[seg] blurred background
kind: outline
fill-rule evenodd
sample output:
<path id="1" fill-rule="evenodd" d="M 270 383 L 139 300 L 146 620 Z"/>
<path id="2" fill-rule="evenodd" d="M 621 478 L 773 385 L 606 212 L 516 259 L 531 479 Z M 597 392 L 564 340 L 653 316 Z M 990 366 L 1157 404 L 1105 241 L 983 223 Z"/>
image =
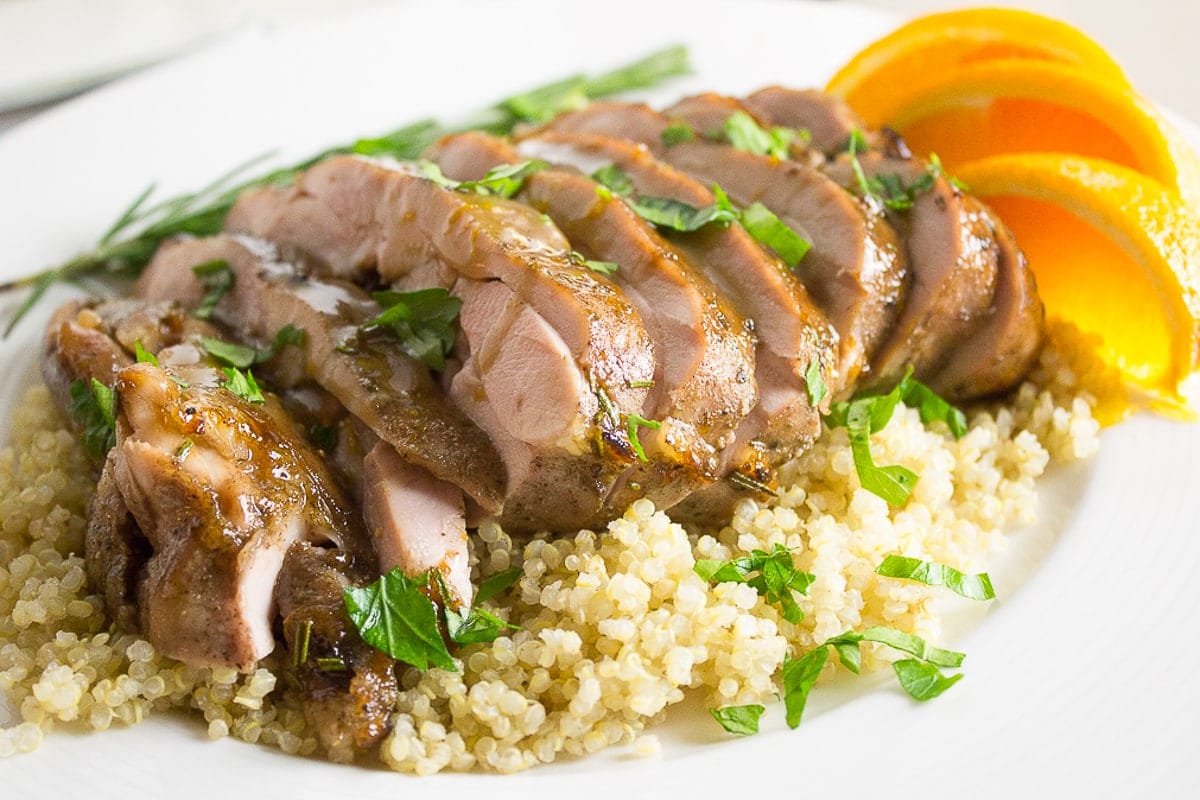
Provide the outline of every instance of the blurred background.
<path id="1" fill-rule="evenodd" d="M 279 27 L 316 22 L 381 3 L 406 0 L 0 0 L 0 132 L 62 99 L 130 71 L 188 51 L 251 27 Z M 1200 93 L 1195 88 L 1195 76 L 1200 73 L 1200 48 L 1195 39 L 1200 27 L 1200 0 L 992 0 L 854 0 L 860 4 L 885 8 L 903 17 L 966 5 L 1014 6 L 1059 17 L 1085 30 L 1107 47 L 1143 94 L 1193 120 L 1200 120 Z M 812 0 L 826 3 L 846 0 Z"/>

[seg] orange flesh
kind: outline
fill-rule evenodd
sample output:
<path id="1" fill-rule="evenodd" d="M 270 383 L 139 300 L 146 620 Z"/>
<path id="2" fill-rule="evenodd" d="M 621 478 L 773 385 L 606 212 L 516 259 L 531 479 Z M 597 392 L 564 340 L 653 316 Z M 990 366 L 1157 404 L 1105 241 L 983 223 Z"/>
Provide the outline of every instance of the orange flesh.
<path id="1" fill-rule="evenodd" d="M 906 125 L 903 131 L 905 138 L 914 151 L 922 154 L 937 153 L 948 167 L 993 155 L 1020 152 L 1061 152 L 1107 160 L 1142 172 L 1144 168 L 1128 145 L 1106 123 L 1087 113 L 1063 106 L 1032 99 L 998 99 L 979 107 L 959 107 L 931 114 Z"/>
<path id="2" fill-rule="evenodd" d="M 1117 243 L 1068 211 L 1044 201 L 1008 196 L 983 198 L 1011 228 L 1026 255 L 1037 280 L 1039 293 L 1056 315 L 1070 320 L 1084 331 L 1103 338 L 1102 355 L 1106 360 L 1117 364 L 1138 380 L 1152 384 L 1161 376 L 1163 355 L 1173 349 L 1170 331 L 1161 311 L 1161 299 L 1150 282 L 1128 279 L 1143 271 L 1140 266 L 1129 264 L 1130 256 Z"/>

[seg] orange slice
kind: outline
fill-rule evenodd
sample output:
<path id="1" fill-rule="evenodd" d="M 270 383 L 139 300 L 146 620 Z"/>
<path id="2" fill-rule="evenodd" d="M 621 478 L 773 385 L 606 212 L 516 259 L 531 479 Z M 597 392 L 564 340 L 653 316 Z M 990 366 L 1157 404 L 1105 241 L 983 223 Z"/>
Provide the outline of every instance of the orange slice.
<path id="1" fill-rule="evenodd" d="M 1187 414 L 1178 387 L 1195 366 L 1200 349 L 1200 227 L 1192 210 L 1173 192 L 1152 179 L 1111 163 L 1069 155 L 1047 153 L 997 156 L 959 166 L 957 174 L 973 192 L 991 206 L 1011 228 L 1029 260 L 1049 315 L 1059 316 L 1100 339 L 1099 354 L 1104 361 L 1117 367 L 1129 382 L 1145 391 L 1159 409 Z"/>
<path id="2" fill-rule="evenodd" d="M 853 109 L 872 108 L 915 76 L 949 73 L 962 66 L 995 59 L 1032 59 L 1074 65 L 1107 82 L 1120 85 L 1128 83 L 1121 68 L 1099 44 L 1068 24 L 1033 13 L 1011 9 L 981 8 L 931 14 L 912 21 L 866 47 L 850 60 L 828 83 L 826 90 L 845 99 Z"/>
<path id="3" fill-rule="evenodd" d="M 1042 61 L 1004 60 L 971 64 L 951 72 L 918 76 L 872 107 L 855 109 L 873 126 L 889 125 L 899 131 L 916 153 L 937 153 L 950 170 L 968 161 L 999 154 L 1022 152 L 1061 152 L 1102 159 L 1133 169 L 1178 191 L 1184 198 L 1200 207 L 1200 164 L 1191 148 L 1155 108 L 1127 86 L 1116 85 L 1073 66 Z"/>

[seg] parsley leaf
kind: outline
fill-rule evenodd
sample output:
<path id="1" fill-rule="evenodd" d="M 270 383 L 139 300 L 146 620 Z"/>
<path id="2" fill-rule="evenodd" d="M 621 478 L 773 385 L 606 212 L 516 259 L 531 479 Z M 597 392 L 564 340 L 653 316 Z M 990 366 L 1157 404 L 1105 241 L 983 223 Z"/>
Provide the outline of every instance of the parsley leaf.
<path id="1" fill-rule="evenodd" d="M 947 679 L 937 667 L 958 668 L 965 657 L 963 653 L 935 648 L 919 636 L 884 626 L 874 626 L 861 631 L 850 631 L 829 639 L 799 659 L 785 659 L 781 675 L 788 726 L 794 728 L 799 725 L 808 696 L 828 658 L 829 648 L 833 648 L 842 664 L 853 673 L 859 674 L 861 670 L 861 655 L 858 645 L 863 641 L 881 643 L 916 657 L 895 662 L 893 667 L 903 689 L 915 699 L 926 700 L 938 696 L 962 677 L 958 674 Z"/>
<path id="2" fill-rule="evenodd" d="M 816 408 L 828 394 L 828 390 L 823 378 L 821 370 L 821 365 L 819 361 L 813 361 L 809 366 L 805 373 L 805 383 L 811 406 Z"/>
<path id="3" fill-rule="evenodd" d="M 384 307 L 384 312 L 358 327 L 361 332 L 383 329 L 393 334 L 407 354 L 434 370 L 445 369 L 445 356 L 453 349 L 456 333 L 455 324 L 463 302 L 442 288 L 432 288 L 403 293 L 390 290 L 373 293 L 373 298 Z"/>
<path id="4" fill-rule="evenodd" d="M 445 644 L 438 625 L 437 608 L 422 590 L 429 586 L 429 572 L 410 579 L 397 567 L 364 587 L 348 587 L 343 590 L 343 600 L 351 620 L 366 643 L 396 659 L 425 671 L 432 665 L 451 671 L 458 670 Z"/>
<path id="5" fill-rule="evenodd" d="M 740 221 L 754 239 L 774 251 L 788 267 L 795 268 L 811 248 L 811 244 L 797 233 L 760 202 L 755 202 L 741 212 Z"/>
<path id="6" fill-rule="evenodd" d="M 548 166 L 545 161 L 531 160 L 510 164 L 502 164 L 489 169 L 481 179 L 470 181 L 455 181 L 445 176 L 438 164 L 427 160 L 420 160 L 417 164 L 422 176 L 447 189 L 482 195 L 496 196 L 508 199 L 513 197 L 522 187 L 526 178 Z"/>
<path id="7" fill-rule="evenodd" d="M 74 380 L 69 387 L 69 415 L 83 431 L 82 438 L 83 444 L 90 454 L 97 459 L 103 459 L 115 444 L 115 415 L 117 398 L 114 390 L 93 378 L 88 384 L 81 380 Z"/>
<path id="8" fill-rule="evenodd" d="M 144 349 L 140 340 L 135 341 L 135 359 L 137 363 L 149 363 L 158 368 L 159 364 L 157 357 L 153 354 Z"/>
<path id="9" fill-rule="evenodd" d="M 753 705 L 731 706 L 709 709 L 711 715 L 727 732 L 737 735 L 749 735 L 758 733 L 760 719 L 765 710 L 764 706 L 755 704 Z"/>
<path id="10" fill-rule="evenodd" d="M 888 555 L 876 569 L 877 574 L 886 577 L 911 580 L 933 586 L 944 586 L 964 598 L 976 600 L 987 600 L 994 599 L 995 595 L 988 573 L 969 575 L 946 565 L 898 555 Z"/>
<path id="11" fill-rule="evenodd" d="M 669 147 L 679 144 L 689 142 L 694 140 L 695 134 L 691 127 L 683 123 L 673 123 L 663 130 L 661 134 L 661 139 L 664 146 Z"/>
<path id="12" fill-rule="evenodd" d="M 792 593 L 796 592 L 803 595 L 815 579 L 814 575 L 796 569 L 793 556 L 790 550 L 777 543 L 770 552 L 754 549 L 750 555 L 727 561 L 708 559 L 697 559 L 693 569 L 703 579 L 714 583 L 728 582 L 747 583 L 769 602 L 781 606 L 783 618 L 797 624 L 804 616 Z"/>
<path id="13" fill-rule="evenodd" d="M 793 729 L 799 726 L 806 705 L 807 699 L 818 678 L 828 658 L 828 648 L 823 645 L 798 659 L 786 659 L 783 665 L 781 679 L 783 688 L 787 725 Z"/>
<path id="14" fill-rule="evenodd" d="M 271 346 L 265 349 L 234 343 L 226 342 L 210 337 L 201 337 L 202 345 L 209 354 L 228 365 L 244 369 L 256 364 L 266 362 L 273 358 L 286 346 L 303 346 L 307 336 L 304 330 L 289 324 L 278 330 Z"/>
<path id="15" fill-rule="evenodd" d="M 591 178 L 604 188 L 619 196 L 630 196 L 634 190 L 632 182 L 627 173 L 615 164 L 607 164 L 592 173 Z"/>
<path id="16" fill-rule="evenodd" d="M 717 202 L 705 207 L 698 207 L 669 198 L 661 197 L 637 197 L 629 201 L 632 208 L 643 218 L 658 227 L 681 232 L 693 232 L 710 223 L 726 224 L 739 220 L 739 215 L 725 197 L 724 203 L 719 196 Z"/>
<path id="17" fill-rule="evenodd" d="M 893 669 L 902 687 L 913 699 L 923 702 L 938 696 L 964 677 L 961 673 L 948 677 L 942 674 L 936 665 L 915 659 L 904 659 L 893 663 Z"/>
<path id="18" fill-rule="evenodd" d="M 223 259 L 217 259 L 191 267 L 192 271 L 198 279 L 205 290 L 203 298 L 193 312 L 194 316 L 203 319 L 208 319 L 218 303 L 234 286 L 235 276 L 227 261 Z"/>
<path id="19" fill-rule="evenodd" d="M 446 607 L 444 610 L 448 634 L 451 640 L 458 644 L 481 643 L 492 642 L 498 637 L 502 628 L 519 630 L 520 626 L 509 623 L 483 609 L 476 607 L 468 609 L 465 613 Z"/>
<path id="20" fill-rule="evenodd" d="M 785 160 L 788 156 L 791 143 L 795 140 L 804 138 L 801 132 L 787 127 L 773 127 L 765 130 L 746 111 L 738 110 L 725 120 L 724 131 L 731 145 L 737 149 L 759 155 L 765 155 Z"/>
<path id="21" fill-rule="evenodd" d="M 846 427 L 857 472 L 863 487 L 883 498 L 894 506 L 903 506 L 918 478 L 917 474 L 901 466 L 880 467 L 874 463 L 870 450 L 869 436 L 883 429 L 890 420 L 898 403 L 917 408 L 924 424 L 937 419 L 945 422 L 954 436 L 959 439 L 966 431 L 966 419 L 963 413 L 932 392 L 928 387 L 913 378 L 910 366 L 901 381 L 887 394 L 861 397 L 849 402 L 836 403 L 825 419 L 829 427 Z"/>
<path id="22" fill-rule="evenodd" d="M 515 585 L 524 572 L 521 567 L 514 567 L 507 570 L 497 573 L 482 580 L 478 588 L 475 599 L 475 604 L 478 605 L 491 599 Z"/>
<path id="23" fill-rule="evenodd" d="M 240 398 L 254 404 L 260 404 L 265 402 L 265 398 L 251 371 L 247 369 L 245 373 L 236 367 L 224 367 L 222 370 L 226 377 L 221 386 Z"/>
<path id="24" fill-rule="evenodd" d="M 577 251 L 571 251 L 570 255 L 572 260 L 576 263 L 586 268 L 607 276 L 615 274 L 619 270 L 619 265 L 615 262 L 592 260 L 588 259 L 582 254 Z"/>

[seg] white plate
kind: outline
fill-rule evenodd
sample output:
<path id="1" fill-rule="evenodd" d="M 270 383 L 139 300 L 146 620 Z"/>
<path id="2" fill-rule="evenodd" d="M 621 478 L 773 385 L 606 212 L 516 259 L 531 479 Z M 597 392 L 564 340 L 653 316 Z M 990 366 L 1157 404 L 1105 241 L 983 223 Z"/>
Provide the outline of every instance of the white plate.
<path id="1" fill-rule="evenodd" d="M 784 730 L 777 710 L 764 734 L 733 742 L 705 718 L 678 708 L 663 730 L 663 755 L 642 761 L 619 749 L 512 777 L 445 775 L 420 781 L 376 769 L 338 767 L 232 741 L 207 742 L 204 725 L 191 718 L 158 718 L 131 729 L 79 736 L 55 732 L 34 755 L 0 761 L 0 797 L 96 796 L 223 797 L 390 797 L 414 790 L 443 796 L 708 797 L 734 792 L 806 794 L 887 792 L 901 796 L 1193 796 L 1200 684 L 1193 675 L 1200 648 L 1193 577 L 1200 565 L 1199 428 L 1140 416 L 1104 434 L 1101 454 L 1092 464 L 1049 476 L 1038 530 L 1014 533 L 1012 548 L 993 571 L 1001 597 L 986 615 L 976 612 L 947 643 L 969 653 L 965 680 L 933 703 L 918 705 L 884 681 L 820 688 L 800 730 Z M 549 0 L 401 5 L 317 29 L 231 42 L 76 100 L 0 138 L 0 275 L 16 276 L 61 260 L 93 240 L 125 203 L 152 179 L 168 191 L 188 188 L 265 149 L 281 147 L 285 156 L 301 156 L 328 144 L 387 129 L 430 113 L 453 119 L 522 88 L 581 70 L 597 71 L 673 42 L 690 44 L 698 74 L 656 93 L 663 101 L 700 88 L 737 93 L 770 82 L 817 86 L 854 50 L 892 26 L 893 18 L 851 6 L 793 2 L 633 2 L 614 0 L 585 7 Z M 35 366 L 39 330 L 60 292 L 1 346 L 0 420 L 6 420 Z M 0 319 L 16 301 L 0 303 Z"/>

